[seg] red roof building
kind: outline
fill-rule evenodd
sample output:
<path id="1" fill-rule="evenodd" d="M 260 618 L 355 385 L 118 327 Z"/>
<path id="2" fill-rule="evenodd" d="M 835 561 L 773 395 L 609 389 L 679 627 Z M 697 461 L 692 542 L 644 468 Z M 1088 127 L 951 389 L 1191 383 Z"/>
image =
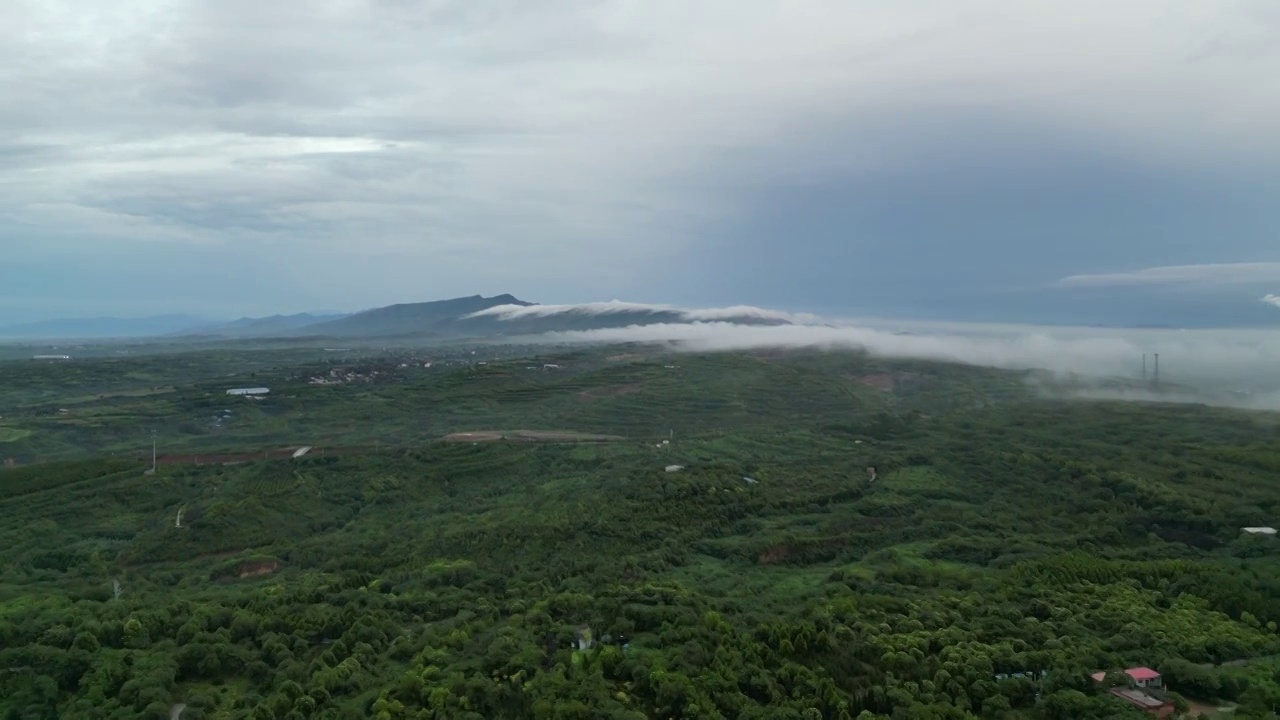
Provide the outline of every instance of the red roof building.
<path id="1" fill-rule="evenodd" d="M 1133 686 L 1142 688 L 1162 686 L 1162 676 L 1154 670 L 1146 667 L 1133 667 L 1124 671 Z M 1106 676 L 1106 672 L 1098 672 L 1091 675 L 1091 678 L 1096 682 L 1102 682 Z"/>
<path id="2" fill-rule="evenodd" d="M 1146 667 L 1135 667 L 1124 670 L 1129 682 L 1129 687 L 1116 687 L 1109 690 L 1111 694 L 1146 712 L 1162 717 L 1168 716 L 1174 712 L 1173 703 L 1167 699 L 1162 688 L 1162 677 L 1158 672 Z M 1096 682 L 1103 682 L 1106 677 L 1106 672 L 1097 672 L 1090 676 Z"/>

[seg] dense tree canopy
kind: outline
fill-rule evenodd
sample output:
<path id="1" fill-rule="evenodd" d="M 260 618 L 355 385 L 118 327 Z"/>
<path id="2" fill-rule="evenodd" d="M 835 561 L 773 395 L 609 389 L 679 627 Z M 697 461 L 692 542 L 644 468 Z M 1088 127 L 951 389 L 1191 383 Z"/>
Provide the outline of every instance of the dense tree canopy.
<path id="1" fill-rule="evenodd" d="M 1089 673 L 1145 664 L 1162 672 L 1178 703 L 1235 704 L 1238 719 L 1271 717 L 1280 704 L 1280 548 L 1276 538 L 1240 533 L 1243 526 L 1277 524 L 1276 419 L 1204 408 L 1051 401 L 1030 395 L 1015 374 L 942 365 L 885 363 L 854 355 L 811 353 L 613 359 L 616 350 L 563 358 L 564 376 L 525 378 L 519 361 L 364 387 L 349 406 L 318 402 L 306 422 L 338 428 L 365 410 L 444 431 L 527 426 L 625 434 L 613 443 L 401 442 L 347 453 L 226 465 L 170 464 L 146 476 L 141 463 L 121 458 L 41 463 L 0 472 L 0 718 L 166 718 L 179 702 L 184 720 L 215 718 L 662 718 L 787 719 L 1140 718 L 1143 714 L 1093 685 Z M 870 371 L 907 378 L 889 393 L 857 381 Z M 307 393 L 299 390 L 288 413 L 306 413 Z M 412 405 L 425 397 L 453 399 L 447 407 Z"/>

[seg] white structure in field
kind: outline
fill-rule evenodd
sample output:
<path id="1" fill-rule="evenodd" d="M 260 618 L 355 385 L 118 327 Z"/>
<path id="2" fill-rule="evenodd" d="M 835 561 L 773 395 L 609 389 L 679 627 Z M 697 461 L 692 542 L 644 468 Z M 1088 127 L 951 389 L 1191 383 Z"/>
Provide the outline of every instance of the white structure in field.
<path id="1" fill-rule="evenodd" d="M 264 395 L 270 392 L 268 388 L 262 387 L 256 388 L 235 388 L 226 390 L 226 394 L 234 396 L 249 396 Z"/>
<path id="2" fill-rule="evenodd" d="M 1277 530 L 1272 527 L 1246 527 L 1241 529 L 1246 533 L 1255 534 L 1277 535 Z"/>

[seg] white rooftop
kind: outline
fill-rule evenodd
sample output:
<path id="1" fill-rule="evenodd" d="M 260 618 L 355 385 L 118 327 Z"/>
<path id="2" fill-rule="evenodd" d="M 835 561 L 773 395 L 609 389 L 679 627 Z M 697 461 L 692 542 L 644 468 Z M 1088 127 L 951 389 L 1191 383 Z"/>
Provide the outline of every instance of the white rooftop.
<path id="1" fill-rule="evenodd" d="M 1246 527 L 1241 529 L 1245 532 L 1256 534 L 1264 534 L 1273 535 L 1277 534 L 1277 530 L 1272 527 Z"/>

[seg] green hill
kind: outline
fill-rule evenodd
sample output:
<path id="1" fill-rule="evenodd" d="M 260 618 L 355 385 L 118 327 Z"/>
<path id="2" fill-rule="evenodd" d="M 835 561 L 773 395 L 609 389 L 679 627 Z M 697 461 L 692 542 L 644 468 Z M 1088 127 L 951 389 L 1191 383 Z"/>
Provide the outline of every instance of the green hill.
<path id="1" fill-rule="evenodd" d="M 454 321 L 463 316 L 493 307 L 504 305 L 530 305 L 510 295 L 505 294 L 488 298 L 478 295 L 430 302 L 399 304 L 367 310 L 334 320 L 309 325 L 296 330 L 295 334 L 315 335 L 340 338 L 381 337 L 407 335 L 424 336 L 438 334 L 435 329 L 436 324 Z"/>
<path id="2" fill-rule="evenodd" d="M 1021 374 L 933 363 L 889 362 L 851 353 L 785 352 L 672 356 L 632 347 L 463 362 L 425 368 L 400 354 L 334 362 L 270 354 L 253 372 L 275 387 L 268 400 L 233 405 L 247 425 L 215 439 L 224 451 L 342 440 L 346 451 L 226 465 L 169 464 L 146 476 L 141 456 L 57 461 L 0 472 L 0 718 L 164 718 L 180 702 L 184 720 L 208 718 L 1141 718 L 1145 715 L 1093 687 L 1087 673 L 1136 665 L 1154 666 L 1180 696 L 1237 705 L 1236 718 L 1262 718 L 1280 695 L 1280 559 L 1275 538 L 1242 534 L 1240 527 L 1277 524 L 1276 417 L 1195 407 L 1048 401 L 1029 390 Z M 179 423 L 227 358 L 195 355 L 181 372 L 155 359 L 76 369 L 68 393 L 147 368 L 175 383 L 171 394 L 85 399 L 74 431 L 24 418 L 25 442 L 110 444 L 129 413 L 174 413 Z M 449 433 L 510 428 L 621 436 L 606 442 L 530 441 L 442 442 Z M 307 378 L 336 366 L 374 379 L 313 386 Z M 591 648 L 576 649 L 581 627 L 590 627 Z M 56 394 L 38 402 L 73 404 Z"/>

